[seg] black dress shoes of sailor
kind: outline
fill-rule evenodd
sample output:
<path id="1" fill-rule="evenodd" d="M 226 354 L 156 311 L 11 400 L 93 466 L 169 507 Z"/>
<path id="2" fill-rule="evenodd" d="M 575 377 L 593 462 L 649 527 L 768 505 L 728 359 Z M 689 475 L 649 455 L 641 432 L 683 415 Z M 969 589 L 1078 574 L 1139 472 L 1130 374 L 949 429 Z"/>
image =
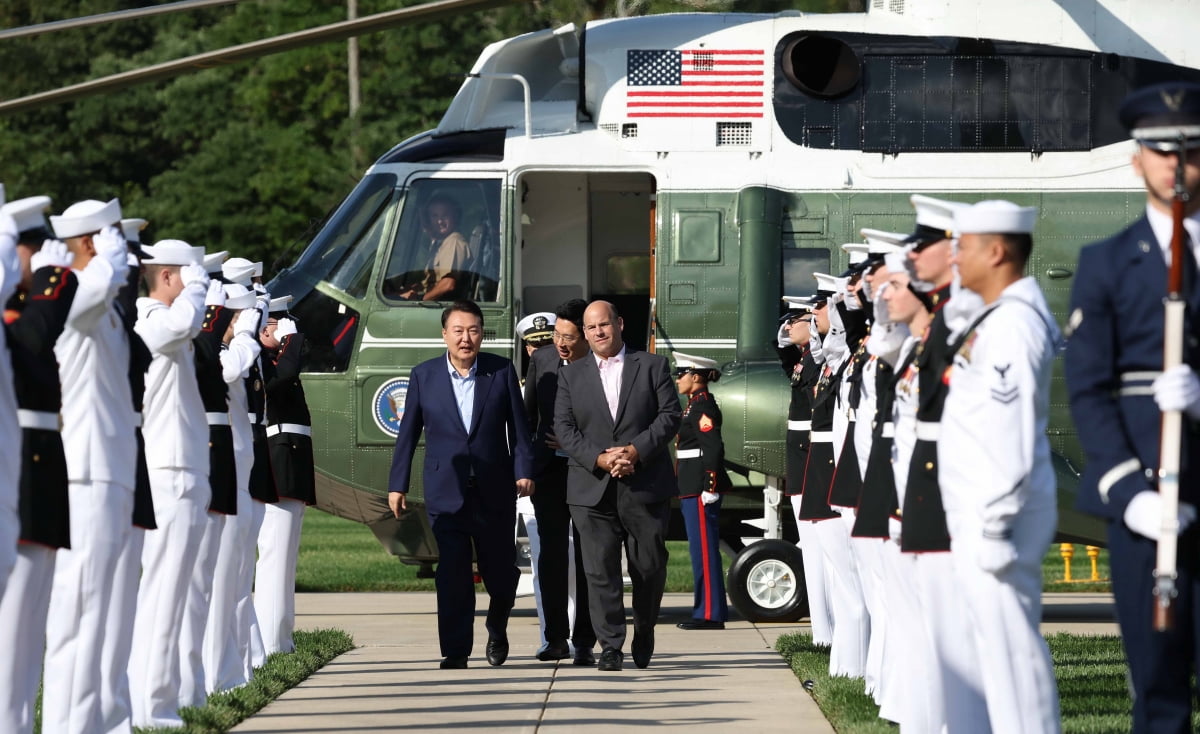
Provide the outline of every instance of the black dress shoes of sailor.
<path id="1" fill-rule="evenodd" d="M 683 622 L 681 622 L 676 625 L 679 629 L 688 630 L 721 630 L 725 629 L 725 623 L 713 620 L 701 620 L 693 619 Z"/>
<path id="2" fill-rule="evenodd" d="M 646 668 L 649 664 L 654 651 L 655 640 L 654 639 L 654 626 L 649 626 L 643 629 L 635 629 L 631 649 L 632 654 L 635 665 L 639 668 Z"/>
<path id="3" fill-rule="evenodd" d="M 443 659 L 440 664 L 440 669 L 466 669 L 468 666 L 467 661 L 468 661 L 467 657 L 448 656 Z"/>
<path id="4" fill-rule="evenodd" d="M 565 659 L 571 656 L 570 647 L 565 639 L 561 639 L 548 642 L 545 648 L 538 651 L 536 655 L 537 659 L 543 661 L 555 661 Z"/>
<path id="5" fill-rule="evenodd" d="M 613 648 L 607 648 L 602 651 L 599 662 L 598 669 L 601 671 L 618 671 L 622 670 L 623 656 L 622 652 Z"/>
<path id="6" fill-rule="evenodd" d="M 577 647 L 574 655 L 573 664 L 577 666 L 591 666 L 596 664 L 596 660 L 591 648 Z"/>
<path id="7" fill-rule="evenodd" d="M 500 666 L 506 661 L 509 651 L 509 644 L 508 640 L 504 638 L 490 637 L 485 647 L 487 662 L 493 666 Z"/>

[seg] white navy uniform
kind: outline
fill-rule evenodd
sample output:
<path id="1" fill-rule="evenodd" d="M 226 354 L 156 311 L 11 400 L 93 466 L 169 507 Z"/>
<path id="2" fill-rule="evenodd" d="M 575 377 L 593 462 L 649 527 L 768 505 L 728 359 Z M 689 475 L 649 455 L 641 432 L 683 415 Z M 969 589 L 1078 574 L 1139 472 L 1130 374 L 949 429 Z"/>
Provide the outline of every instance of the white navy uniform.
<path id="1" fill-rule="evenodd" d="M 128 375 L 129 345 L 122 318 L 113 301 L 124 282 L 127 269 L 124 242 L 120 242 L 120 269 L 99 253 L 75 274 L 79 285 L 64 331 L 54 345 L 63 397 L 62 436 L 68 469 L 71 548 L 57 551 L 47 628 L 44 679 L 55 683 L 44 688 L 42 732 L 93 732 L 104 731 L 101 695 L 103 640 L 128 620 L 111 619 L 112 577 L 131 530 L 137 453 L 134 412 Z M 110 216 L 106 221 L 116 223 L 121 215 L 114 199 Z M 64 231 L 55 223 L 55 232 L 61 237 L 77 236 Z M 82 204 L 70 206 L 63 218 Z"/>
<path id="2" fill-rule="evenodd" d="M 201 329 L 207 285 L 207 277 L 190 282 L 170 305 L 153 298 L 138 298 L 138 319 L 135 329 L 154 356 L 147 374 L 142 433 L 148 437 L 146 454 L 158 530 L 146 536 L 142 559 L 143 572 L 134 629 L 134 644 L 129 671 L 134 726 L 182 726 L 177 704 L 181 686 L 179 630 L 183 619 L 189 583 L 207 521 L 207 508 L 210 501 L 208 427 L 196 377 L 192 341 Z M 153 259 L 164 260 L 158 250 L 168 243 L 161 242 L 147 250 Z M 199 251 L 194 260 L 197 264 L 203 255 L 201 248 L 189 248 Z"/>
<path id="3" fill-rule="evenodd" d="M 12 367 L 8 354 L 5 335 L 0 334 L 0 400 L 0 439 L 4 446 L 14 448 L 0 453 L 0 595 L 2 595 L 8 577 L 16 561 L 20 525 L 18 513 L 19 483 L 22 453 L 20 449 L 22 432 L 17 419 L 17 408 Z M 18 226 L 9 214 L 0 212 L 0 303 L 6 303 L 15 291 L 21 276 L 20 264 L 16 252 Z"/>
<path id="4" fill-rule="evenodd" d="M 1053 538 L 1057 519 L 1055 478 L 1047 435 L 1051 368 L 1061 336 L 1035 279 L 1026 277 L 1006 287 L 998 300 L 975 318 L 980 320 L 954 355 L 938 450 L 942 462 L 939 476 L 952 542 L 952 555 L 982 666 L 983 685 L 993 732 L 1058 732 L 1059 713 L 1054 674 L 1047 646 L 1040 633 L 1042 559 Z M 980 568 L 979 553 L 985 537 L 1011 543 L 1017 559 L 997 574 Z"/>

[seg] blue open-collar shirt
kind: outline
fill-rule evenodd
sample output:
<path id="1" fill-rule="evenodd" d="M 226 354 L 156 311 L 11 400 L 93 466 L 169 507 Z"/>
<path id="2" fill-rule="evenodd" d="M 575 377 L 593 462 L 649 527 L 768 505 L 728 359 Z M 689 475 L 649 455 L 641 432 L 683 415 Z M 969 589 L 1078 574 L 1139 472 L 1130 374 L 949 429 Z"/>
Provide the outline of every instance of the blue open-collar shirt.
<path id="1" fill-rule="evenodd" d="M 450 361 L 449 352 L 446 353 L 446 362 L 460 417 L 465 430 L 469 433 L 473 417 L 474 393 L 478 360 L 473 363 L 466 376 L 462 376 Z"/>

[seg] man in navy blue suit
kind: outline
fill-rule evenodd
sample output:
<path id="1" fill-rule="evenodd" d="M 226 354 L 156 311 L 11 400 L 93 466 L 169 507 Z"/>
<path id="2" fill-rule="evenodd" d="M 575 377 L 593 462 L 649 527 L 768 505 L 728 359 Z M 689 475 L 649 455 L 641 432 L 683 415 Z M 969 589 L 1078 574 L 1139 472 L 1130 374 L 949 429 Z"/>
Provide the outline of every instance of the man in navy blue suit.
<path id="1" fill-rule="evenodd" d="M 484 315 L 473 301 L 456 301 L 442 312 L 442 327 L 448 353 L 415 366 L 411 372 L 404 413 L 399 429 L 389 480 L 389 505 L 397 519 L 406 508 L 412 460 L 419 437 L 425 431 L 426 449 L 422 477 L 426 508 L 439 549 L 439 560 L 435 579 L 442 669 L 465 668 L 472 648 L 475 596 L 472 575 L 472 549 L 490 599 L 486 622 L 488 634 L 486 654 L 489 665 L 502 665 L 510 651 L 506 630 L 518 583 L 514 537 L 516 497 L 533 494 L 531 440 L 515 370 L 510 360 L 480 351 Z"/>
<path id="2" fill-rule="evenodd" d="M 1195 670 L 1200 622 L 1200 530 L 1193 524 L 1200 495 L 1200 389 L 1195 370 L 1200 364 L 1200 290 L 1185 285 L 1196 280 L 1195 247 L 1200 241 L 1200 110 L 1200 84 L 1175 82 L 1144 88 L 1129 95 L 1120 108 L 1120 119 L 1138 143 L 1132 162 L 1147 191 L 1146 214 L 1118 234 L 1082 249 L 1072 292 L 1065 368 L 1072 414 L 1088 460 L 1079 486 L 1079 508 L 1107 519 L 1114 595 L 1133 691 L 1133 732 L 1191 732 L 1191 676 Z M 1176 620 L 1173 631 L 1154 631 L 1152 621 L 1154 570 L 1163 512 L 1156 482 L 1159 457 L 1160 410 L 1181 410 L 1185 412 L 1181 459 Z M 1182 368 L 1160 374 L 1163 365 L 1164 305 L 1172 229 L 1171 204 L 1179 155 L 1185 158 L 1185 186 L 1191 198 L 1185 210 L 1184 279 L 1187 308 Z M 1192 137 L 1179 152 L 1179 131 Z"/>

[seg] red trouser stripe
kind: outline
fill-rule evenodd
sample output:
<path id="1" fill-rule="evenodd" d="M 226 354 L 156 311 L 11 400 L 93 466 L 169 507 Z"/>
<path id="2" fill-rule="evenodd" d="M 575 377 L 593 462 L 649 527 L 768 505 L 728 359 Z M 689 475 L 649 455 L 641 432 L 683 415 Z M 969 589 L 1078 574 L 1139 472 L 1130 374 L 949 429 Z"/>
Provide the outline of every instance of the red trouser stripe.
<path id="1" fill-rule="evenodd" d="M 705 620 L 713 619 L 711 580 L 708 533 L 706 513 L 705 506 L 701 496 L 697 496 L 695 500 L 698 508 L 699 526 L 701 542 L 703 570 L 703 579 Z"/>

